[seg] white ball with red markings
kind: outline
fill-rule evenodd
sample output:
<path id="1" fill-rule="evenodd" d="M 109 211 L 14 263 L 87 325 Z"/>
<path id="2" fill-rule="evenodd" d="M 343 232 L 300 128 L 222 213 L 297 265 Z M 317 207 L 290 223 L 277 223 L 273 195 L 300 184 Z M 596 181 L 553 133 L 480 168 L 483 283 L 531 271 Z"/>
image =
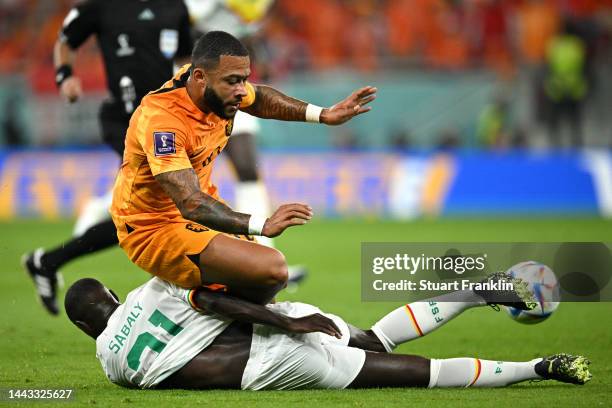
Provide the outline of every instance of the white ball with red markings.
<path id="1" fill-rule="evenodd" d="M 530 261 L 526 261 L 515 265 L 508 269 L 506 273 L 521 279 L 526 282 L 537 303 L 536 309 L 528 310 L 523 310 L 506 306 L 505 308 L 511 318 L 516 321 L 526 324 L 533 324 L 541 322 L 548 318 L 559 307 L 559 283 L 553 271 L 547 266 L 541 263 Z"/>

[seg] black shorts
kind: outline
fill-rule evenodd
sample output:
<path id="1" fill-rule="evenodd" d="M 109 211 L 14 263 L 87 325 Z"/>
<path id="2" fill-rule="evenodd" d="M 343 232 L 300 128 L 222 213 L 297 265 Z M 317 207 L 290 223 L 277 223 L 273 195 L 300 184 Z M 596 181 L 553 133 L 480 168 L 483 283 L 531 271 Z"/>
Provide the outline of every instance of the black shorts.
<path id="1" fill-rule="evenodd" d="M 101 131 L 103 141 L 123 158 L 123 154 L 124 150 L 126 133 L 129 126 L 130 115 L 128 115 L 123 111 L 123 107 L 119 104 L 114 103 L 110 101 L 104 101 L 100 107 L 99 116 Z"/>

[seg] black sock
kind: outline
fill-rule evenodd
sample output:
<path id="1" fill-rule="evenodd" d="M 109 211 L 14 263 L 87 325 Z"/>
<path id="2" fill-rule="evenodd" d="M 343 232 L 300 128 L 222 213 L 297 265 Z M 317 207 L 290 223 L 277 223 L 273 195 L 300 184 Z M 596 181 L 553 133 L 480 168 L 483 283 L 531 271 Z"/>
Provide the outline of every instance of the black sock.
<path id="1" fill-rule="evenodd" d="M 118 244 L 118 240 L 115 226 L 112 220 L 106 220 L 91 227 L 83 234 L 70 240 L 51 250 L 45 252 L 41 258 L 41 262 L 44 270 L 49 271 L 56 271 L 65 264 L 70 261 L 84 255 L 99 251 Z"/>

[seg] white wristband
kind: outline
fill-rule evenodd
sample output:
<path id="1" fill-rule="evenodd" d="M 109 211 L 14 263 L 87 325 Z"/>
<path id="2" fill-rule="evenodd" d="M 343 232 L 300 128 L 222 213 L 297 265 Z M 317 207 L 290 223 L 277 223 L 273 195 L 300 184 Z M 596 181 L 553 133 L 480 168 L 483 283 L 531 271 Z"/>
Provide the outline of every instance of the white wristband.
<path id="1" fill-rule="evenodd" d="M 323 108 L 312 104 L 308 104 L 306 108 L 306 112 L 305 117 L 306 122 L 316 123 L 320 123 L 320 116 L 323 109 Z"/>
<path id="2" fill-rule="evenodd" d="M 267 217 L 258 216 L 254 215 L 251 215 L 249 221 L 248 227 L 248 231 L 249 235 L 261 235 L 264 225 L 267 219 Z"/>

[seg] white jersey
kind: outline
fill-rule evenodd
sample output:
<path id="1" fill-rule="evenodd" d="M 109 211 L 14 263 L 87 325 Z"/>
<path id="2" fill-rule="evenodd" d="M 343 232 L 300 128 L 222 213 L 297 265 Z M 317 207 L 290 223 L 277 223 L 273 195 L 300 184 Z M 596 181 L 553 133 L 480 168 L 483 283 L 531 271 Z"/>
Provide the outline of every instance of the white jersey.
<path id="1" fill-rule="evenodd" d="M 96 340 L 96 354 L 107 377 L 114 383 L 128 387 L 151 388 L 181 368 L 199 353 L 210 345 L 218 335 L 222 333 L 231 321 L 220 316 L 203 314 L 195 310 L 190 303 L 190 296 L 192 292 L 157 278 L 153 278 L 128 294 L 125 302 L 116 309 L 109 319 L 107 327 Z"/>

